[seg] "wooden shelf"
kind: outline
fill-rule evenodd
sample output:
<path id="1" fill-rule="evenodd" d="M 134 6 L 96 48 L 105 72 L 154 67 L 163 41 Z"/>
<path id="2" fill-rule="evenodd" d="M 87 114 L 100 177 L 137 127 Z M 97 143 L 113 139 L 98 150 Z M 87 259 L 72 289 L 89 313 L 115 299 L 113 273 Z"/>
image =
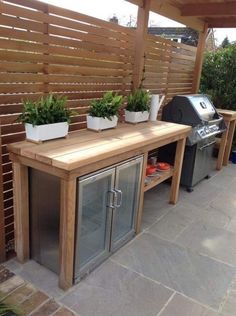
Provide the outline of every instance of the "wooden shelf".
<path id="1" fill-rule="evenodd" d="M 148 177 L 146 178 L 151 179 L 150 183 L 146 184 L 144 187 L 144 192 L 145 192 L 157 185 L 161 183 L 169 178 L 173 176 L 173 167 L 170 167 L 172 168 L 168 171 L 164 171 L 159 173 L 154 177 Z"/>

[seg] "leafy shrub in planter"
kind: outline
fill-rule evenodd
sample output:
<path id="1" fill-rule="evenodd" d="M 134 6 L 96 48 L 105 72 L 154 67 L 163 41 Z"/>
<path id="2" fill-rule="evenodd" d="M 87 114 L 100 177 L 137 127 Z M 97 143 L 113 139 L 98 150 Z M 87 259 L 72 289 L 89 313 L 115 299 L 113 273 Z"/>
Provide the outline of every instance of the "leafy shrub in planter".
<path id="1" fill-rule="evenodd" d="M 91 105 L 89 111 L 89 115 L 93 117 L 107 118 L 107 119 L 111 120 L 113 116 L 118 116 L 120 107 L 121 107 L 123 100 L 123 96 L 116 94 L 118 93 L 113 93 L 112 91 L 108 91 L 103 95 L 102 99 L 94 100 L 91 103 Z"/>
<path id="2" fill-rule="evenodd" d="M 128 95 L 126 110 L 127 110 L 131 112 L 141 112 L 148 111 L 149 113 L 150 108 L 151 96 L 149 92 L 150 91 L 145 90 L 140 88 L 140 89 L 135 90 L 135 91 Z"/>
<path id="3" fill-rule="evenodd" d="M 24 106 L 22 112 L 17 119 L 19 122 L 32 124 L 33 126 L 40 125 L 57 123 L 62 122 L 70 122 L 70 116 L 74 113 L 69 109 L 65 105 L 66 101 L 66 97 L 50 94 L 49 96 L 43 97 L 36 101 L 27 100 L 22 102 Z"/>

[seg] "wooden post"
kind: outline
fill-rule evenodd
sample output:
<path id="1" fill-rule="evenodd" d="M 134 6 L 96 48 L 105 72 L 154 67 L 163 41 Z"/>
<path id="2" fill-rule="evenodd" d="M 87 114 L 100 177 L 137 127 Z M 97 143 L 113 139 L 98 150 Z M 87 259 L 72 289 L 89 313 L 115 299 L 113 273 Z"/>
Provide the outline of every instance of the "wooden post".
<path id="1" fill-rule="evenodd" d="M 175 157 L 174 168 L 172 179 L 170 197 L 170 204 L 176 204 L 178 200 L 179 191 L 179 187 L 181 175 L 183 161 L 184 153 L 185 149 L 186 137 L 181 139 L 177 142 Z"/>
<path id="2" fill-rule="evenodd" d="M 226 130 L 222 135 L 220 141 L 220 145 L 218 155 L 216 167 L 216 170 L 221 170 L 222 168 L 223 162 L 225 151 L 227 141 L 229 132 L 229 128 L 230 122 L 225 122 L 226 126 Z"/>
<path id="3" fill-rule="evenodd" d="M 145 153 L 144 156 L 143 163 L 143 167 L 141 179 L 141 185 L 139 199 L 139 204 L 137 216 L 136 225 L 136 234 L 139 234 L 141 230 L 141 226 L 143 210 L 144 198 L 144 189 L 146 174 L 146 170 L 148 157 L 148 153 Z"/>
<path id="4" fill-rule="evenodd" d="M 60 266 L 59 285 L 62 289 L 66 290 L 73 285 L 74 259 L 75 230 L 75 223 L 76 201 L 76 179 L 70 180 L 65 180 L 61 179 L 61 199 L 60 222 L 60 263 L 59 261 Z"/>
<path id="5" fill-rule="evenodd" d="M 135 54 L 133 73 L 132 86 L 133 89 L 137 89 L 140 85 L 142 81 L 143 76 L 143 72 L 145 60 L 144 61 L 145 56 L 145 52 L 146 36 L 148 28 L 148 23 L 150 6 L 151 0 L 143 0 L 143 6 L 138 8 L 137 26 L 136 33 Z"/>
<path id="6" fill-rule="evenodd" d="M 15 230 L 15 247 L 17 255 L 18 260 L 22 263 L 29 259 L 29 206 L 28 183 L 28 167 L 25 166 L 17 162 L 13 162 L 13 181 L 14 203 Z"/>
<path id="7" fill-rule="evenodd" d="M 208 30 L 208 26 L 206 23 L 203 32 L 200 32 L 199 37 L 197 49 L 195 65 L 194 69 L 193 80 L 192 89 L 192 93 L 198 93 L 200 84 L 200 82 L 202 67 L 204 54 L 206 41 Z"/>
<path id="8" fill-rule="evenodd" d="M 2 163 L 0 165 L 0 263 L 5 261 L 6 257 L 5 244 L 5 235 L 4 218 L 4 212 L 3 193 L 3 174 Z M 0 126 L 0 158 L 2 162 L 2 146 L 1 129 L 1 123 Z"/>
<path id="9" fill-rule="evenodd" d="M 236 121 L 234 120 L 232 121 L 230 121 L 229 126 L 227 142 L 225 148 L 224 156 L 223 161 L 223 165 L 226 166 L 228 165 L 230 155 L 234 134 L 236 123 Z"/>

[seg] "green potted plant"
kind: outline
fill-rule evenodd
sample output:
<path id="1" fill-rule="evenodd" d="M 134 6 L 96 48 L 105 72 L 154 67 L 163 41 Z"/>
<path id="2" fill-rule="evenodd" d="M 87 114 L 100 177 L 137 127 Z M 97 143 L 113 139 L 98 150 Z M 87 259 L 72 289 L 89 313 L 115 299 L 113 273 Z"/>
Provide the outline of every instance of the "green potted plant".
<path id="1" fill-rule="evenodd" d="M 15 316 L 20 315 L 20 311 L 19 307 L 8 303 L 2 302 L 0 302 L 0 316 Z"/>
<path id="2" fill-rule="evenodd" d="M 36 101 L 27 100 L 23 101 L 23 111 L 18 118 L 17 121 L 21 122 L 25 124 L 26 136 L 27 139 L 38 142 L 56 138 L 65 137 L 68 133 L 68 129 L 70 120 L 70 116 L 74 113 L 69 109 L 65 105 L 66 101 L 66 97 L 49 94 L 48 96 L 42 97 Z"/>
<path id="3" fill-rule="evenodd" d="M 118 120 L 118 113 L 123 101 L 123 96 L 119 95 L 118 94 L 111 91 L 109 91 L 105 93 L 101 99 L 95 100 L 92 101 L 90 107 L 89 112 L 87 116 L 87 128 L 93 130 L 100 131 L 105 129 L 112 128 L 116 127 Z"/>
<path id="4" fill-rule="evenodd" d="M 149 91 L 139 88 L 128 95 L 127 106 L 126 105 L 125 116 L 125 120 L 126 122 L 135 123 L 146 121 L 148 120 L 149 116 L 150 106 L 151 96 L 149 92 Z"/>

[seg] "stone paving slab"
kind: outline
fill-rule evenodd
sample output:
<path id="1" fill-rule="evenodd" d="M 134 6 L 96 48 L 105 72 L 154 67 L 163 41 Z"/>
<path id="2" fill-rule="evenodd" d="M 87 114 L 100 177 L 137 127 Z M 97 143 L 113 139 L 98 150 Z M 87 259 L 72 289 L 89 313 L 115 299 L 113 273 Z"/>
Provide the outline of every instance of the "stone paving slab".
<path id="1" fill-rule="evenodd" d="M 14 276 L 9 279 L 1 283 L 0 284 L 0 298 L 2 299 L 17 288 L 25 283 L 23 279 L 18 276 Z"/>
<path id="2" fill-rule="evenodd" d="M 29 261 L 23 264 L 21 264 L 15 260 L 10 260 L 10 261 L 6 263 L 6 267 L 13 272 L 18 275 L 23 279 L 34 284 L 37 288 L 39 288 L 49 296 L 53 296 L 56 299 L 58 299 L 64 295 L 64 291 L 59 288 L 58 285 L 58 276 L 33 260 L 29 260 Z M 34 272 L 37 271 L 37 273 Z"/>
<path id="3" fill-rule="evenodd" d="M 186 247 L 195 251 L 199 253 L 205 254 L 209 256 L 217 259 L 229 264 L 236 266 L 236 234 L 219 228 L 214 227 L 202 221 L 191 224 L 186 230 L 184 230 L 179 236 L 176 241 L 179 245 Z"/>
<path id="4" fill-rule="evenodd" d="M 174 241 L 181 232 L 192 223 L 192 219 L 187 216 L 179 214 L 173 208 L 173 210 L 169 212 L 164 216 L 156 223 L 151 226 L 148 230 L 149 233 L 160 237 L 169 241 Z"/>
<path id="5" fill-rule="evenodd" d="M 24 282 L 21 286 L 16 288 L 15 290 L 8 294 L 8 296 L 3 300 L 6 302 L 14 305 L 18 305 L 24 302 L 31 296 L 35 294 L 37 290 L 35 288 L 33 285 Z"/>
<path id="6" fill-rule="evenodd" d="M 220 312 L 219 315 L 226 316 L 235 316 L 236 314 L 236 292 L 235 290 L 231 290 L 233 291 L 230 291 L 223 304 Z"/>
<path id="7" fill-rule="evenodd" d="M 97 270 L 92 273 L 73 290 L 62 299 L 62 303 L 69 307 L 80 315 L 83 316 L 106 316 L 110 315 L 115 316 L 156 316 L 167 302 L 173 293 L 172 291 L 159 284 L 141 276 L 109 260 L 97 269 Z"/>
<path id="8" fill-rule="evenodd" d="M 234 277 L 236 269 L 207 257 L 191 251 L 167 241 L 161 239 L 156 236 L 147 233 L 143 233 L 140 237 L 136 238 L 132 243 L 120 250 L 117 254 L 113 255 L 113 260 L 143 275 L 183 294 L 215 309 L 218 309 L 222 299 Z"/>
<path id="9" fill-rule="evenodd" d="M 35 311 L 30 315 L 33 316 L 49 316 L 53 314 L 58 310 L 60 309 L 60 305 L 55 301 L 52 299 L 51 299 L 48 301 L 43 305 L 36 311 Z"/>
<path id="10" fill-rule="evenodd" d="M 216 311 L 210 310 L 210 309 L 191 300 L 179 294 L 175 294 L 171 301 L 169 303 L 165 308 L 158 316 L 216 316 L 218 315 Z"/>
<path id="11" fill-rule="evenodd" d="M 54 316 L 75 316 L 75 314 L 69 310 L 63 307 L 61 308 L 57 311 L 57 312 L 52 315 Z"/>

